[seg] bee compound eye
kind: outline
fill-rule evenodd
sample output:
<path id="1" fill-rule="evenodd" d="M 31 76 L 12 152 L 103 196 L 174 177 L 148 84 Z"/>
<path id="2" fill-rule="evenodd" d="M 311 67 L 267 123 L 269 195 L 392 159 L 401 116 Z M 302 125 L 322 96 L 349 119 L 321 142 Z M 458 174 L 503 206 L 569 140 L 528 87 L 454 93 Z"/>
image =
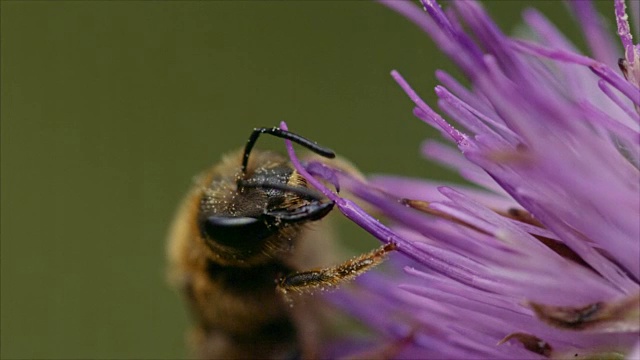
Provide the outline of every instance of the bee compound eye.
<path id="1" fill-rule="evenodd" d="M 212 216 L 205 219 L 201 229 L 204 236 L 208 239 L 222 245 L 239 248 L 249 247 L 254 246 L 256 242 L 260 241 L 273 234 L 274 230 L 264 221 L 260 219 L 251 217 Z"/>

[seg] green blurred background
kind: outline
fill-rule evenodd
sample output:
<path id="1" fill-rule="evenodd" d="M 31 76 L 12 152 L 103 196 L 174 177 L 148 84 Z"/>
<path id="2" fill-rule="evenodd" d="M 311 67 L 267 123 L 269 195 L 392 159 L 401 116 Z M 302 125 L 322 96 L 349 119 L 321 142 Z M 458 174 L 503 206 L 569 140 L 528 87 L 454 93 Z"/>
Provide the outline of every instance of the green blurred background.
<path id="1" fill-rule="evenodd" d="M 423 139 L 437 134 L 412 117 L 410 102 L 388 75 L 391 69 L 398 69 L 431 104 L 436 104 L 432 92 L 435 68 L 453 69 L 428 38 L 406 20 L 379 4 L 364 2 L 303 2 L 55 1 L 1 1 L 1 358 L 179 358 L 185 356 L 183 341 L 188 319 L 179 296 L 165 285 L 165 235 L 175 207 L 196 173 L 218 160 L 221 154 L 242 145 L 254 126 L 272 126 L 285 119 L 292 130 L 309 137 L 347 157 L 367 173 L 382 172 L 439 178 L 452 177 L 420 158 L 418 148 Z M 513 32 L 526 2 L 505 1 L 485 3 L 506 31 Z M 573 22 L 558 2 L 537 2 L 542 11 L 565 29 L 574 29 Z M 342 236 L 360 241 L 369 236 L 347 223 L 341 225 Z M 257 146 L 283 149 L 281 141 L 264 138 Z M 571 36 L 582 43 L 574 30 Z"/>

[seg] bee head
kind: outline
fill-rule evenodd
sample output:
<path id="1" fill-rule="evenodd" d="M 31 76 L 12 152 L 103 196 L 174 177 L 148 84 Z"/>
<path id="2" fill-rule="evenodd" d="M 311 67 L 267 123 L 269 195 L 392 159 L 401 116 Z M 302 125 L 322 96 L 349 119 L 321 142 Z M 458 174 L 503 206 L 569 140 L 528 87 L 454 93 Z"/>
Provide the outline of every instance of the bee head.
<path id="1" fill-rule="evenodd" d="M 233 200 L 226 203 L 224 209 L 220 208 L 201 212 L 199 223 L 201 234 L 207 243 L 219 255 L 223 250 L 233 254 L 235 258 L 250 258 L 260 254 L 272 255 L 279 250 L 281 243 L 290 241 L 295 235 L 298 226 L 306 222 L 319 220 L 325 216 L 332 210 L 334 203 L 330 201 L 323 201 L 321 195 L 308 188 L 289 185 L 287 183 L 277 182 L 277 178 L 268 180 L 257 180 L 254 178 L 242 183 L 242 187 L 233 195 Z M 205 194 L 203 202 L 208 201 Z"/>
<path id="2" fill-rule="evenodd" d="M 280 157 L 263 152 L 248 171 L 248 163 L 249 155 L 259 135 L 265 133 L 292 140 L 326 157 L 335 157 L 333 152 L 295 134 L 276 128 L 256 128 L 252 134 L 244 150 L 240 172 L 234 184 L 225 181 L 213 182 L 201 198 L 199 221 L 200 234 L 215 254 L 230 254 L 232 258 L 242 261 L 266 254 L 270 257 L 281 248 L 282 243 L 290 242 L 300 224 L 321 219 L 332 210 L 334 203 L 330 201 L 325 201 L 322 195 L 307 187 L 306 180 L 294 170 L 290 163 Z"/>

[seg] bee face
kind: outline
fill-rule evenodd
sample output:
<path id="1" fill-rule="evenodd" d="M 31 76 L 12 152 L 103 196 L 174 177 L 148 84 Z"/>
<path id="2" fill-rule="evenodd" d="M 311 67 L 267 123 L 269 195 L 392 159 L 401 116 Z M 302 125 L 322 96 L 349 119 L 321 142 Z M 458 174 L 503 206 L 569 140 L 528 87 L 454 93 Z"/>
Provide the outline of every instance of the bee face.
<path id="1" fill-rule="evenodd" d="M 320 219 L 330 212 L 333 207 L 333 202 L 324 200 L 318 193 L 308 188 L 306 180 L 295 171 L 287 159 L 276 153 L 264 151 L 251 151 L 257 135 L 251 137 L 240 159 L 239 154 L 214 169 L 202 191 L 197 216 L 198 229 L 201 237 L 221 264 L 243 266 L 261 264 L 278 255 L 278 253 L 289 250 L 302 224 Z M 333 157 L 333 152 L 320 148 L 307 140 L 276 128 L 274 129 L 257 129 L 253 134 L 264 132 L 274 133 L 278 136 L 287 137 Z"/>
<path id="2" fill-rule="evenodd" d="M 244 179 L 240 178 L 240 167 L 230 176 L 214 176 L 208 185 L 203 189 L 198 212 L 198 225 L 202 239 L 220 259 L 223 263 L 249 264 L 254 265 L 265 261 L 290 248 L 292 240 L 296 237 L 300 226 L 305 222 L 320 218 L 331 210 L 332 203 L 325 205 L 318 199 L 306 199 L 305 194 L 310 191 L 306 186 L 306 182 L 282 156 L 270 152 L 254 151 Z M 303 209 L 308 210 L 322 205 L 325 212 L 312 218 L 291 219 L 291 215 Z"/>

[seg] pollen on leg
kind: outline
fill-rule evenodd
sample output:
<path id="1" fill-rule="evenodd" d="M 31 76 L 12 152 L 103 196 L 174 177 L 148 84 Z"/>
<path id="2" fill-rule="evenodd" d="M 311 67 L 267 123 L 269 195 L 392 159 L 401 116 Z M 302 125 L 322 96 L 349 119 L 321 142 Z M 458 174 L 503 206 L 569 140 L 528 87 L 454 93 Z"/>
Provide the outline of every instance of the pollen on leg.
<path id="1" fill-rule="evenodd" d="M 378 248 L 370 252 L 353 258 L 341 264 L 334 267 L 293 273 L 279 279 L 277 287 L 279 291 L 285 294 L 292 292 L 302 293 L 307 292 L 312 292 L 319 289 L 322 290 L 334 287 L 343 282 L 351 280 L 382 262 L 388 253 L 396 249 L 396 244 L 390 243 Z"/>

